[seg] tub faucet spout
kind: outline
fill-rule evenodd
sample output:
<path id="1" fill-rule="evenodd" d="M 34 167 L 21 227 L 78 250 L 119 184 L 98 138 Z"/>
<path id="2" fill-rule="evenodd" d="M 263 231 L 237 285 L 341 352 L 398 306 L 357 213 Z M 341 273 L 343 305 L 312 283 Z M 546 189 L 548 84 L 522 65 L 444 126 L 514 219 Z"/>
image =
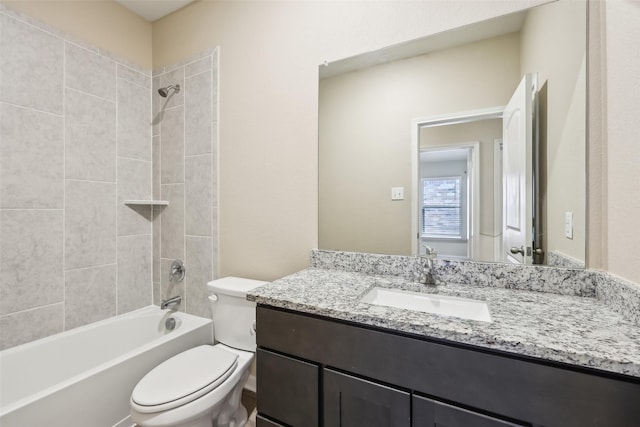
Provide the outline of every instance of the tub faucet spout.
<path id="1" fill-rule="evenodd" d="M 164 309 L 179 305 L 181 303 L 182 299 L 180 295 L 173 297 L 166 300 L 163 300 L 160 306 L 160 307 L 163 311 Z"/>

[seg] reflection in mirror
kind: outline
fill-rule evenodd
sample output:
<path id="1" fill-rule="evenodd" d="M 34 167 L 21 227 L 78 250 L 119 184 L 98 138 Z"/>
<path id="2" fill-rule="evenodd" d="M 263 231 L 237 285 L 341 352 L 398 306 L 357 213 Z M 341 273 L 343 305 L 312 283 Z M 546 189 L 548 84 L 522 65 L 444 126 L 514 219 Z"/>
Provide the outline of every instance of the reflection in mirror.
<path id="1" fill-rule="evenodd" d="M 524 245 L 520 262 L 584 268 L 585 238 L 586 2 L 560 0 L 521 12 L 378 51 L 320 66 L 319 105 L 319 249 L 406 255 L 419 253 L 422 242 L 435 247 L 441 256 L 507 262 L 509 247 L 503 247 L 502 234 L 505 225 L 503 197 L 503 154 L 500 149 L 504 131 L 503 117 L 415 127 L 422 118 L 453 117 L 507 106 L 525 73 L 537 74 L 535 121 L 538 130 L 531 129 L 540 161 L 530 165 L 529 179 L 538 183 L 535 189 L 540 196 L 530 223 L 538 225 L 527 230 L 530 246 Z M 452 201 L 445 198 L 446 189 L 456 189 Z M 456 204 L 457 196 L 460 207 L 438 207 L 438 203 Z M 512 185 L 508 194 L 515 195 Z"/>

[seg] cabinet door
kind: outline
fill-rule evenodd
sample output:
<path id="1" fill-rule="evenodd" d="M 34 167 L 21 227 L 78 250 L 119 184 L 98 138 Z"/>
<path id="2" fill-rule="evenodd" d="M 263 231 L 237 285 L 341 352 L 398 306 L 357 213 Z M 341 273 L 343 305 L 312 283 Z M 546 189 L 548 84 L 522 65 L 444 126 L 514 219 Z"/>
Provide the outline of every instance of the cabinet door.
<path id="1" fill-rule="evenodd" d="M 326 368 L 323 372 L 324 386 L 324 427 L 360 427 L 364 426 L 371 427 L 410 427 L 410 397 L 409 393 L 382 385 L 340 373 Z"/>
<path id="2" fill-rule="evenodd" d="M 259 415 L 256 418 L 256 427 L 284 427 L 283 425 L 267 419 Z M 251 425 L 248 422 L 247 425 Z"/>
<path id="3" fill-rule="evenodd" d="M 422 397 L 413 395 L 413 427 L 519 427 L 524 424 L 516 424 L 491 417 Z"/>
<path id="4" fill-rule="evenodd" d="M 313 364 L 264 350 L 258 348 L 256 365 L 257 371 L 257 411 L 292 427 L 317 427 L 319 411 L 318 406 L 319 398 L 318 391 L 319 367 Z"/>

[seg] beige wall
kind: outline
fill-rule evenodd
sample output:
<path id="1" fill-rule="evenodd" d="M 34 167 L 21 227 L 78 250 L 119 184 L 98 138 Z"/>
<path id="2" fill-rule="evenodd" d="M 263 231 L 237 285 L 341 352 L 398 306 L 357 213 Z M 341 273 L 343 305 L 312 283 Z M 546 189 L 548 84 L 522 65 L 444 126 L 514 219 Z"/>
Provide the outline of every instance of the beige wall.
<path id="1" fill-rule="evenodd" d="M 106 50 L 148 70 L 152 68 L 151 24 L 114 1 L 79 0 L 57 1 L 32 1 L 26 0 L 12 1 L 2 0 L 3 4 L 53 26 L 58 29 L 91 45 Z"/>
<path id="2" fill-rule="evenodd" d="M 317 122 L 318 64 L 346 57 L 524 8 L 535 3 L 527 1 L 457 2 L 443 1 L 415 2 L 409 1 L 367 2 L 221 2 L 204 1 L 195 3 L 155 23 L 153 27 L 154 66 L 158 67 L 213 46 L 220 46 L 220 235 L 221 275 L 232 274 L 271 280 L 308 266 L 309 249 L 317 246 Z"/>
<path id="3" fill-rule="evenodd" d="M 585 166 L 585 119 L 586 51 L 584 36 L 586 29 L 586 8 L 582 2 L 561 1 L 531 10 L 521 32 L 521 74 L 538 72 L 538 84 L 542 88 L 545 112 L 540 135 L 546 185 L 542 186 L 541 196 L 543 204 L 543 244 L 546 251 L 555 251 L 579 260 L 585 260 L 586 229 L 585 192 L 586 185 Z M 565 238 L 564 223 L 565 212 L 572 212 L 574 221 L 573 239 Z"/>
<path id="4" fill-rule="evenodd" d="M 640 4 L 636 1 L 606 1 L 606 96 L 605 100 L 608 112 L 606 117 L 607 159 L 607 193 L 608 263 L 608 270 L 616 275 L 640 284 L 640 252 L 637 247 L 640 240 L 640 168 L 637 164 L 640 160 L 640 145 L 638 141 L 640 134 L 640 73 L 640 51 L 637 44 L 640 39 Z"/>

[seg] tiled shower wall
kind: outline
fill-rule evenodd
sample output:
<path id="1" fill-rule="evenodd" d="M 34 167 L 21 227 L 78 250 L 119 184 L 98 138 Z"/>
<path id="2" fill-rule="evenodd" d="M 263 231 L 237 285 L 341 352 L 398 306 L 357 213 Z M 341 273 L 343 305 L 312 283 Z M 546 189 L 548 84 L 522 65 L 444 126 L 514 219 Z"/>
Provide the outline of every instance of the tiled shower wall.
<path id="1" fill-rule="evenodd" d="M 69 37 L 53 28 L 0 5 L 0 350 L 145 306 L 152 302 L 152 229 L 150 206 L 133 208 L 122 204 L 125 199 L 150 199 L 152 191 L 151 106 L 151 73 Z M 181 198 L 168 186 L 165 194 L 175 203 Z"/>
<path id="2" fill-rule="evenodd" d="M 154 170 L 153 197 L 169 201 L 169 206 L 154 208 L 154 266 L 153 270 L 154 292 L 154 303 L 159 304 L 161 299 L 181 294 L 183 301 L 179 309 L 202 317 L 211 317 L 205 284 L 216 276 L 215 268 L 217 257 L 217 183 L 216 178 L 218 53 L 217 48 L 192 58 L 154 72 L 153 81 L 153 158 Z M 184 260 L 186 268 L 186 277 L 182 283 L 170 283 L 169 278 L 170 263 L 176 259 Z M 157 94 L 157 88 L 180 84 L 181 90 L 164 99 Z"/>

